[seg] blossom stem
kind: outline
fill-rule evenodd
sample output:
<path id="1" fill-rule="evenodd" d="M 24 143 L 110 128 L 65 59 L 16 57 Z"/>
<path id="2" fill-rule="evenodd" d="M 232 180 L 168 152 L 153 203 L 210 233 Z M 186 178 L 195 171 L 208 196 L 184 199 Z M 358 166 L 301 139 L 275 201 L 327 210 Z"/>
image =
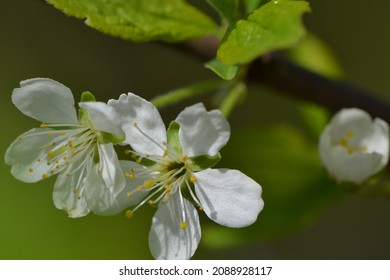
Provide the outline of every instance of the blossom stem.
<path id="1" fill-rule="evenodd" d="M 247 89 L 246 85 L 242 82 L 238 82 L 240 83 L 235 84 L 228 93 L 227 95 L 222 102 L 219 108 L 225 117 L 228 118 L 228 117 L 234 108 L 246 93 Z"/>
<path id="2" fill-rule="evenodd" d="M 191 85 L 187 87 L 177 89 L 156 97 L 151 101 L 157 108 L 168 106 L 188 98 L 203 94 L 217 89 L 226 83 L 226 81 L 219 79 L 213 79 Z"/>

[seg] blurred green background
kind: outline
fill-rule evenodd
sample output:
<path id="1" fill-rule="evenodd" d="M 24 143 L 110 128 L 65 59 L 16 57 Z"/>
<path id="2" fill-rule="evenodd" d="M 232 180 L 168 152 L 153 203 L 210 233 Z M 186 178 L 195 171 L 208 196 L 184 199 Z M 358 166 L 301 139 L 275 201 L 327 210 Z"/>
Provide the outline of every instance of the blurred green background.
<path id="1" fill-rule="evenodd" d="M 227 229 L 214 224 L 202 216 L 202 239 L 194 259 L 390 259 L 390 199 L 379 196 L 365 197 L 344 193 L 329 180 L 319 162 L 316 150 L 316 138 L 305 125 L 306 121 L 299 113 L 298 102 L 264 88 L 251 88 L 246 100 L 231 115 L 232 139 L 222 151 L 223 159 L 219 166 L 239 169 L 254 178 L 263 186 L 265 207 L 256 224 L 246 229 Z M 33 0 L 0 1 L 0 63 L 1 123 L 0 154 L 4 155 L 9 144 L 21 133 L 39 124 L 18 111 L 11 102 L 11 93 L 21 80 L 36 77 L 48 77 L 61 82 L 72 89 L 77 101 L 82 91 L 89 90 L 101 101 L 116 98 L 122 93 L 131 91 L 146 98 L 205 79 L 214 77 L 212 73 L 204 69 L 199 61 L 159 44 L 136 44 L 102 34 L 84 25 L 82 21 L 66 16 L 43 1 Z M 91 214 L 81 219 L 69 219 L 65 212 L 55 209 L 51 199 L 53 179 L 32 184 L 20 182 L 13 178 L 2 159 L 0 163 L 0 259 L 151 259 L 147 241 L 153 210 L 145 206 L 130 221 L 123 216 L 102 217 Z M 342 65 L 348 81 L 372 90 L 385 99 L 390 100 L 390 52 L 390 26 L 388 22 L 390 7 L 389 1 L 365 1 L 358 4 L 354 0 L 330 1 L 310 1 L 313 12 L 304 17 L 308 30 L 323 39 L 334 52 Z M 183 107 L 187 102 L 161 110 L 163 117 L 168 123 Z"/>

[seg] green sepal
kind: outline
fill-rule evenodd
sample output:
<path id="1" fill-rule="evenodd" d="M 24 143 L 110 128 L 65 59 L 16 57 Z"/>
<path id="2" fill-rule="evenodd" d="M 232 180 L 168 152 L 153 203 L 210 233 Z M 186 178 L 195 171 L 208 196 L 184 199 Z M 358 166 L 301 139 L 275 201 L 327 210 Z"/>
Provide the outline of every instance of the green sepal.
<path id="1" fill-rule="evenodd" d="M 89 115 L 86 109 L 82 108 L 80 108 L 79 111 L 79 120 L 80 124 L 91 127 L 93 127 L 89 117 Z M 94 96 L 91 92 L 87 91 L 86 91 L 82 93 L 81 96 L 80 102 L 96 102 L 96 100 Z"/>
<path id="2" fill-rule="evenodd" d="M 99 143 L 101 144 L 105 144 L 109 143 L 118 144 L 122 142 L 126 139 L 126 136 L 124 135 L 120 137 L 114 134 L 102 131 L 98 131 L 97 133 L 99 136 L 98 135 Z"/>
<path id="3" fill-rule="evenodd" d="M 236 64 L 230 65 L 225 64 L 221 62 L 217 59 L 214 59 L 204 64 L 204 67 L 212 71 L 220 77 L 225 80 L 229 80 L 233 79 L 236 75 L 239 69 L 239 65 Z"/>
<path id="4" fill-rule="evenodd" d="M 84 91 L 81 96 L 81 102 L 96 102 L 96 99 L 92 93 L 88 91 Z"/>
<path id="5" fill-rule="evenodd" d="M 217 154 L 213 156 L 205 155 L 189 158 L 187 162 L 188 168 L 189 169 L 194 172 L 204 170 L 212 167 L 218 163 L 220 161 L 221 157 L 220 153 L 217 153 Z"/>
<path id="6" fill-rule="evenodd" d="M 180 126 L 178 122 L 172 121 L 169 126 L 167 130 L 167 142 L 169 149 L 173 149 L 178 155 L 182 155 L 183 152 L 182 147 L 180 143 L 179 134 Z"/>

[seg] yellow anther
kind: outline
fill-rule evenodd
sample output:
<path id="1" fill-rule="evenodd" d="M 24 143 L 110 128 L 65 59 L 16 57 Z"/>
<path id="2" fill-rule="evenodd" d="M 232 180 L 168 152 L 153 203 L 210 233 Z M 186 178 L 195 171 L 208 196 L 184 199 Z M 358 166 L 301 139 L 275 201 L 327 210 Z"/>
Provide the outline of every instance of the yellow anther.
<path id="1" fill-rule="evenodd" d="M 168 183 L 172 182 L 172 178 L 170 177 L 169 176 L 166 180 L 167 184 Z"/>
<path id="2" fill-rule="evenodd" d="M 68 143 L 69 147 L 73 147 L 73 142 L 70 140 L 68 140 Z"/>
<path id="3" fill-rule="evenodd" d="M 186 161 L 188 157 L 188 156 L 184 154 L 182 157 L 182 161 Z"/>
<path id="4" fill-rule="evenodd" d="M 348 141 L 344 138 L 343 137 L 340 141 L 340 145 L 344 147 L 347 147 L 348 145 Z"/>
<path id="5" fill-rule="evenodd" d="M 48 136 L 50 137 L 53 136 L 53 132 L 49 131 L 51 132 L 48 132 Z"/>
<path id="6" fill-rule="evenodd" d="M 43 150 L 43 147 L 39 147 L 38 150 L 41 151 Z"/>
<path id="7" fill-rule="evenodd" d="M 31 173 L 34 171 L 33 168 L 30 168 L 27 170 Z"/>
<path id="8" fill-rule="evenodd" d="M 131 174 L 128 176 L 130 180 L 133 180 L 135 178 L 134 174 Z"/>
<path id="9" fill-rule="evenodd" d="M 79 194 L 77 197 L 77 200 L 80 200 L 81 198 L 81 196 Z"/>
<path id="10" fill-rule="evenodd" d="M 153 205 L 156 203 L 154 200 L 150 200 L 149 199 L 148 204 L 152 206 Z"/>
<path id="11" fill-rule="evenodd" d="M 169 201 L 166 199 L 162 199 L 161 202 L 163 204 L 165 204 Z"/>
<path id="12" fill-rule="evenodd" d="M 353 131 L 349 130 L 348 130 L 345 135 L 347 135 L 345 136 L 349 138 L 353 137 L 354 133 Z"/>
<path id="13" fill-rule="evenodd" d="M 51 164 L 50 160 L 49 162 L 48 160 L 47 165 L 50 166 Z"/>
<path id="14" fill-rule="evenodd" d="M 130 197 L 128 198 L 132 197 L 133 194 L 130 192 L 128 192 L 127 195 L 127 197 Z"/>
<path id="15" fill-rule="evenodd" d="M 124 149 L 124 154 L 127 155 L 129 155 L 131 152 L 131 150 L 126 149 L 125 151 Z"/>
<path id="16" fill-rule="evenodd" d="M 37 162 L 41 162 L 41 158 L 39 158 L 38 157 Z"/>
<path id="17" fill-rule="evenodd" d="M 137 122 L 133 122 L 133 126 L 136 127 L 138 126 Z"/>
<path id="18" fill-rule="evenodd" d="M 56 156 L 55 152 L 51 151 L 50 150 L 47 154 L 50 159 L 51 157 L 51 159 L 55 157 Z"/>
<path id="19" fill-rule="evenodd" d="M 52 176 L 54 174 L 54 170 L 51 170 L 50 173 Z"/>
<path id="20" fill-rule="evenodd" d="M 70 173 L 66 173 L 66 175 L 68 178 L 71 174 Z"/>
<path id="21" fill-rule="evenodd" d="M 21 135 L 17 137 L 18 140 L 22 140 L 23 138 L 23 136 Z"/>
<path id="22" fill-rule="evenodd" d="M 172 189 L 172 186 L 170 185 L 166 185 L 165 188 L 169 193 Z"/>
<path id="23" fill-rule="evenodd" d="M 60 132 L 60 135 L 63 136 L 65 135 L 65 132 L 61 131 L 63 132 Z"/>
<path id="24" fill-rule="evenodd" d="M 56 142 L 52 142 L 52 146 L 56 146 Z"/>
<path id="25" fill-rule="evenodd" d="M 353 147 L 349 146 L 346 147 L 346 148 L 349 154 L 353 153 L 355 150 Z"/>
<path id="26" fill-rule="evenodd" d="M 73 150 L 70 150 L 71 155 L 74 156 L 76 153 L 76 151 L 72 149 Z"/>
<path id="27" fill-rule="evenodd" d="M 199 208 L 199 211 L 203 211 L 204 209 L 201 205 Z"/>
<path id="28" fill-rule="evenodd" d="M 125 177 L 129 177 L 131 175 L 127 172 L 124 173 Z"/>
<path id="29" fill-rule="evenodd" d="M 197 179 L 193 174 L 190 178 L 191 182 L 194 183 L 198 180 Z"/>
<path id="30" fill-rule="evenodd" d="M 154 181 L 152 180 L 148 180 L 144 181 L 143 185 L 145 189 L 149 189 L 149 188 L 153 187 L 154 183 Z"/>
<path id="31" fill-rule="evenodd" d="M 53 146 L 52 145 L 51 143 L 47 143 L 46 146 L 47 147 Z"/>
<path id="32" fill-rule="evenodd" d="M 64 162 L 65 161 L 68 159 L 65 155 L 63 158 Z"/>
<path id="33" fill-rule="evenodd" d="M 47 174 L 43 174 L 42 177 L 43 179 L 47 179 L 48 177 L 48 175 Z"/>
<path id="34" fill-rule="evenodd" d="M 166 157 L 168 154 L 168 150 L 164 150 L 163 157 Z"/>
<path id="35" fill-rule="evenodd" d="M 41 123 L 40 126 L 40 128 L 46 128 L 48 126 L 44 123 Z"/>
<path id="36" fill-rule="evenodd" d="M 184 230 L 188 227 L 188 223 L 186 222 L 182 222 L 181 224 L 180 222 L 180 227 Z"/>
<path id="37" fill-rule="evenodd" d="M 60 165 L 57 164 L 56 167 L 56 169 L 60 169 Z"/>
<path id="38" fill-rule="evenodd" d="M 135 213 L 131 210 L 127 210 L 125 214 L 127 218 L 132 218 L 134 214 Z"/>
<path id="39" fill-rule="evenodd" d="M 135 154 L 131 154 L 131 158 L 134 159 L 136 159 L 136 155 Z"/>
<path id="40" fill-rule="evenodd" d="M 142 190 L 142 186 L 138 186 L 137 189 L 138 192 L 141 192 Z"/>
<path id="41" fill-rule="evenodd" d="M 72 191 L 75 195 L 77 193 L 77 189 L 75 188 L 73 188 Z"/>

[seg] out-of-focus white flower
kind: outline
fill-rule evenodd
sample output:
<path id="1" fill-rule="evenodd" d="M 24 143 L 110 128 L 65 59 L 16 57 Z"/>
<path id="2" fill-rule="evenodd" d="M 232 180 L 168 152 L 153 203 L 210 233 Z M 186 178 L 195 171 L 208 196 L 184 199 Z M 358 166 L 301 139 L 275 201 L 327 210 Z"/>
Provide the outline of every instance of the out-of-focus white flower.
<path id="1" fill-rule="evenodd" d="M 190 259 L 194 253 L 201 238 L 201 232 L 197 208 L 205 213 L 212 220 L 222 225 L 230 227 L 244 227 L 254 223 L 263 207 L 263 201 L 261 197 L 261 186 L 249 177 L 237 170 L 210 168 L 220 160 L 219 150 L 228 142 L 230 134 L 230 126 L 219 110 L 206 111 L 203 104 L 197 104 L 183 110 L 167 130 L 156 108 L 149 102 L 131 93 L 127 95 L 121 95 L 119 100 L 111 100 L 107 103 L 116 109 L 122 119 L 123 129 L 126 134 L 126 142 L 130 144 L 134 150 L 129 152 L 137 162 L 129 161 L 121 162 L 128 181 L 126 191 L 117 196 L 109 205 L 103 205 L 97 201 L 93 212 L 105 214 L 112 214 L 134 205 L 133 210 L 127 210 L 126 215 L 130 218 L 137 209 L 146 203 L 159 206 L 153 218 L 149 239 L 149 244 L 152 255 L 157 259 Z M 98 178 L 91 176 L 87 179 L 93 181 L 97 191 L 103 182 Z M 137 111 L 129 109 L 132 103 Z"/>
<path id="2" fill-rule="evenodd" d="M 378 118 L 372 119 L 369 114 L 362 110 L 355 108 L 343 109 L 333 116 L 331 121 L 325 128 L 320 137 L 319 146 L 319 150 L 320 158 L 330 175 L 340 182 L 346 182 L 361 183 L 382 169 L 388 163 L 389 153 L 389 145 L 388 124 L 383 120 Z"/>
<path id="3" fill-rule="evenodd" d="M 7 150 L 5 156 L 5 162 L 12 166 L 11 173 L 19 180 L 30 183 L 45 179 L 58 173 L 59 175 L 54 185 L 53 200 L 57 208 L 67 211 L 70 217 L 80 217 L 88 214 L 90 210 L 86 201 L 86 193 L 90 192 L 94 196 L 93 186 L 88 186 L 85 182 L 86 176 L 94 169 L 105 182 L 109 192 L 115 194 L 121 191 L 125 185 L 125 179 L 112 143 L 122 141 L 125 136 L 118 122 L 118 117 L 113 109 L 104 103 L 94 102 L 94 97 L 88 92 L 83 94 L 82 100 L 90 102 L 79 103 L 82 108 L 84 104 L 95 103 L 86 109 L 80 108 L 78 118 L 74 104 L 73 95 L 69 88 L 56 81 L 45 78 L 35 78 L 20 82 L 21 87 L 15 89 L 12 94 L 12 101 L 19 110 L 26 115 L 42 122 L 39 128 L 34 128 L 17 137 Z"/>

